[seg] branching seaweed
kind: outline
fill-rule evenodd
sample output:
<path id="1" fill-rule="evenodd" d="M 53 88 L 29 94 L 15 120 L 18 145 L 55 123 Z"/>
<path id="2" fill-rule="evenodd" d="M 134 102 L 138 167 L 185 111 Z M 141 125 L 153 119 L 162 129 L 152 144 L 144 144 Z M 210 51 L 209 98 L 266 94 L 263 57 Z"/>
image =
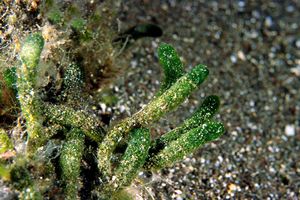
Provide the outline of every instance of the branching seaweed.
<path id="1" fill-rule="evenodd" d="M 96 194 L 101 199 L 109 199 L 120 193 L 123 189 L 131 184 L 140 170 L 157 170 L 171 165 L 196 150 L 202 145 L 218 138 L 225 132 L 222 123 L 213 121 L 212 118 L 219 108 L 220 102 L 218 97 L 213 95 L 206 98 L 193 115 L 176 128 L 158 138 L 151 139 L 150 131 L 147 129 L 152 123 L 157 121 L 167 113 L 174 110 L 191 95 L 194 90 L 205 80 L 209 73 L 207 67 L 203 65 L 197 65 L 189 72 L 185 73 L 179 57 L 174 48 L 166 43 L 159 46 L 158 53 L 159 59 L 164 71 L 164 78 L 160 89 L 153 99 L 141 110 L 112 127 L 105 129 L 100 119 L 84 109 L 77 109 L 73 102 L 80 101 L 80 92 L 84 86 L 84 80 L 78 64 L 74 63 L 67 68 L 63 82 L 64 90 L 58 98 L 57 103 L 43 101 L 35 87 L 38 68 L 44 67 L 38 64 L 44 43 L 43 37 L 38 33 L 31 35 L 26 39 L 20 52 L 21 64 L 17 68 L 17 91 L 22 113 L 26 121 L 27 138 L 26 161 L 17 157 L 15 163 L 8 168 L 1 166 L 1 176 L 6 176 L 20 193 L 20 198 L 41 199 L 45 192 L 37 183 L 36 177 L 31 176 L 27 166 L 30 160 L 34 160 L 37 155 L 38 150 L 51 140 L 60 141 L 61 147 L 59 159 L 59 174 L 57 174 L 61 181 L 61 185 L 65 199 L 76 199 L 80 196 L 81 180 L 81 171 L 83 156 L 87 147 L 86 141 L 93 141 L 97 147 L 97 159 L 100 183 L 94 184 L 92 194 Z M 1 153 L 11 148 L 11 144 L 3 129 L 1 132 Z M 127 144 L 119 160 L 115 160 L 116 148 L 121 142 Z M 60 137 L 52 138 L 59 133 Z"/>

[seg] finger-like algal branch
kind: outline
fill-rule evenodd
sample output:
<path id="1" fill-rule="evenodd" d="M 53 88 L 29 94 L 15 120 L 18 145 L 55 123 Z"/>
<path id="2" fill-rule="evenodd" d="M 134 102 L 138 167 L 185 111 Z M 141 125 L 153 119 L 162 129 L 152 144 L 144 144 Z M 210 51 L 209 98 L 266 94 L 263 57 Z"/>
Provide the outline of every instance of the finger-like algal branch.
<path id="1" fill-rule="evenodd" d="M 45 115 L 45 117 L 49 119 L 51 123 L 52 122 L 57 123 L 63 125 L 70 126 L 82 130 L 84 133 L 86 135 L 93 140 L 97 142 L 101 141 L 105 133 L 104 129 L 102 127 L 102 123 L 100 120 L 83 110 L 78 111 L 66 106 L 62 105 L 61 105 L 44 104 L 43 108 Z"/>
<path id="2" fill-rule="evenodd" d="M 125 152 L 119 165 L 115 171 L 109 183 L 105 187 L 103 191 L 105 195 L 111 194 L 111 193 L 119 190 L 124 187 L 129 186 L 136 176 L 144 164 L 145 160 L 147 156 L 150 145 L 150 133 L 148 129 L 139 128 L 132 131 L 130 137 L 127 148 Z"/>
<path id="3" fill-rule="evenodd" d="M 157 148 L 162 148 L 172 141 L 177 139 L 178 138 L 184 133 L 185 133 L 190 130 L 199 126 L 205 121 L 212 118 L 213 116 L 217 111 L 219 107 L 220 103 L 219 97 L 214 95 L 212 95 L 205 98 L 205 99 L 199 108 L 194 113 L 191 117 L 185 120 L 181 126 L 177 127 L 169 132 L 165 134 L 156 140 L 153 145 L 153 150 L 157 150 Z"/>
<path id="4" fill-rule="evenodd" d="M 73 200 L 78 198 L 78 191 L 80 187 L 80 166 L 83 153 L 84 149 L 84 139 L 85 137 L 81 130 L 75 128 L 70 131 L 67 136 L 66 141 L 63 145 L 63 146 L 60 157 L 60 164 L 62 172 L 62 179 L 65 186 L 64 189 L 65 199 Z"/>
<path id="5" fill-rule="evenodd" d="M 179 106 L 191 93 L 197 86 L 203 82 L 208 75 L 208 69 L 203 65 L 199 65 L 194 68 L 190 72 L 183 76 L 179 79 L 165 92 L 160 96 L 156 98 L 147 105 L 141 110 L 135 114 L 130 118 L 125 119 L 125 120 L 111 130 L 99 146 L 98 155 L 98 165 L 100 170 L 105 172 L 110 173 L 110 158 L 118 142 L 134 127 L 139 125 L 146 126 L 160 119 L 164 115 Z"/>
<path id="6" fill-rule="evenodd" d="M 182 77 L 172 86 L 164 93 L 159 97 L 150 102 L 150 103 L 132 117 L 137 122 L 142 125 L 147 125 L 156 121 L 160 119 L 162 116 L 178 107 L 206 78 L 209 72 L 205 65 L 198 65 L 192 69 L 189 73 Z"/>
<path id="7" fill-rule="evenodd" d="M 33 153 L 41 145 L 42 135 L 42 122 L 41 107 L 40 109 L 41 102 L 37 94 L 34 89 L 35 84 L 36 80 L 37 68 L 40 57 L 40 55 L 44 45 L 43 37 L 39 34 L 33 34 L 27 37 L 23 45 L 20 53 L 20 57 L 22 62 L 21 66 L 17 70 L 17 83 L 18 95 L 22 111 L 23 114 L 26 120 L 27 125 L 28 139 L 28 143 L 27 150 L 29 154 Z"/>
<path id="8" fill-rule="evenodd" d="M 44 137 L 43 138 L 42 143 L 45 144 L 49 141 L 50 138 L 54 136 L 61 131 L 62 131 L 66 128 L 65 127 L 59 124 L 49 124 L 48 126 L 44 127 L 43 133 Z"/>
<path id="9" fill-rule="evenodd" d="M 164 78 L 161 85 L 160 89 L 157 95 L 158 96 L 159 96 L 172 86 L 184 73 L 183 69 L 183 65 L 176 51 L 171 45 L 164 43 L 159 46 L 158 50 L 158 54 L 159 60 L 164 72 Z"/>
<path id="10" fill-rule="evenodd" d="M 67 68 L 64 74 L 63 85 L 64 91 L 63 89 L 62 97 L 65 102 L 66 100 L 68 104 L 72 103 L 73 102 L 79 101 L 81 97 L 80 94 L 82 93 L 82 89 L 84 84 L 83 79 L 83 75 L 81 69 L 78 65 L 74 64 L 70 64 Z"/>
<path id="11" fill-rule="evenodd" d="M 201 145 L 205 143 L 213 140 L 217 138 L 224 133 L 224 127 L 222 123 L 214 122 L 208 122 L 204 123 L 197 128 L 195 128 L 186 133 L 182 135 L 176 140 L 171 142 L 162 150 L 156 155 L 150 158 L 150 161 L 146 164 L 145 168 L 156 169 L 160 169 L 168 166 L 172 164 L 177 161 L 181 160 L 184 156 L 189 154 L 198 149 Z"/>

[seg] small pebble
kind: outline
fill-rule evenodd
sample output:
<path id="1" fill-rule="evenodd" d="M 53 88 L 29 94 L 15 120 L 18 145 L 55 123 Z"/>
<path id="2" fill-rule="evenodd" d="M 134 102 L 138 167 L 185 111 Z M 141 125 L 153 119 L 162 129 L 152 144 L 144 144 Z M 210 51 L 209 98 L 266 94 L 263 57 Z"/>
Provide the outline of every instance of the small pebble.
<path id="1" fill-rule="evenodd" d="M 237 61 L 237 57 L 235 55 L 231 55 L 230 58 L 230 59 L 232 63 L 236 63 Z"/>
<path id="2" fill-rule="evenodd" d="M 174 192 L 179 195 L 183 193 L 182 192 L 181 190 L 175 190 Z"/>
<path id="3" fill-rule="evenodd" d="M 293 125 L 286 125 L 285 128 L 285 134 L 288 136 L 295 136 L 295 126 Z"/>
<path id="4" fill-rule="evenodd" d="M 241 50 L 237 52 L 237 55 L 240 60 L 245 61 L 246 59 L 246 57 L 243 51 L 241 51 Z"/>

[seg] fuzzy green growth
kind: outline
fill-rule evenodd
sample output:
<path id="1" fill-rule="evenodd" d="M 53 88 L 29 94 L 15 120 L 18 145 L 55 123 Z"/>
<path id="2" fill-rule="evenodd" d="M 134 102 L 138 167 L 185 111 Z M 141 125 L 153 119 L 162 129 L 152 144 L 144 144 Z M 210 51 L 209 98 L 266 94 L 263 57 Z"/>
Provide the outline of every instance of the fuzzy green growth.
<path id="1" fill-rule="evenodd" d="M 10 150 L 13 150 L 13 145 L 10 139 L 5 131 L 6 130 L 0 129 L 0 154 L 4 153 Z"/>
<path id="2" fill-rule="evenodd" d="M 80 100 L 80 93 L 82 90 L 84 84 L 83 79 L 83 74 L 81 69 L 78 65 L 74 64 L 70 64 L 72 65 L 69 65 L 65 72 L 64 76 L 63 83 L 64 90 L 62 95 L 63 99 L 64 100 L 65 100 L 69 103 L 74 102 Z"/>
<path id="3" fill-rule="evenodd" d="M 113 175 L 110 183 L 105 189 L 105 191 L 114 191 L 112 192 L 118 191 L 123 188 L 130 185 L 133 180 L 136 176 L 144 164 L 147 156 L 150 145 L 150 133 L 148 129 L 139 128 L 132 131 L 130 137 L 127 148 L 121 161 L 119 165 L 115 171 Z"/>
<path id="4" fill-rule="evenodd" d="M 75 64 L 71 64 L 66 70 L 64 76 L 64 81 L 63 83 L 66 90 L 74 90 L 81 89 L 83 85 L 83 75 L 81 70 L 79 66 Z"/>
<path id="5" fill-rule="evenodd" d="M 80 42 L 87 42 L 92 40 L 93 38 L 93 34 L 92 30 L 87 28 L 86 25 L 86 21 L 82 18 L 76 18 L 71 21 L 71 27 L 78 36 Z"/>
<path id="6" fill-rule="evenodd" d="M 167 133 L 162 136 L 156 140 L 154 145 L 154 149 L 161 148 L 165 146 L 172 141 L 176 140 L 178 138 L 184 133 L 192 129 L 197 127 L 203 123 L 207 120 L 212 118 L 217 111 L 220 105 L 220 101 L 218 96 L 212 95 L 205 98 L 205 99 L 201 105 L 191 117 L 184 121 L 182 125 Z"/>
<path id="7" fill-rule="evenodd" d="M 79 32 L 83 30 L 84 30 L 84 29 L 86 25 L 86 21 L 84 19 L 80 18 L 75 18 L 77 19 L 73 19 L 71 22 L 71 29 L 72 27 L 75 31 Z"/>
<path id="8" fill-rule="evenodd" d="M 90 114 L 83 110 L 81 110 L 77 111 L 69 107 L 62 105 L 58 105 L 44 104 L 43 109 L 46 118 L 51 122 L 60 124 L 66 126 L 70 126 L 82 130 L 84 133 L 86 135 L 93 140 L 97 142 L 101 141 L 103 137 L 105 132 L 103 128 L 102 127 L 102 122 L 98 119 Z"/>
<path id="9" fill-rule="evenodd" d="M 111 200 L 134 200 L 134 196 L 135 195 L 131 194 L 125 190 L 121 190 L 121 191 L 114 193 L 112 197 L 111 196 Z"/>
<path id="10" fill-rule="evenodd" d="M 36 80 L 37 68 L 40 57 L 44 44 L 43 38 L 40 34 L 36 33 L 27 37 L 23 45 L 20 53 L 20 57 L 22 62 L 21 66 L 17 70 L 17 84 L 19 99 L 21 107 L 22 112 L 26 120 L 27 126 L 28 138 L 28 142 L 27 151 L 30 155 L 35 152 L 38 147 L 41 146 L 42 134 L 42 120 L 41 107 L 40 109 L 41 102 L 34 89 Z"/>
<path id="11" fill-rule="evenodd" d="M 41 139 L 41 143 L 43 144 L 47 144 L 48 141 L 60 131 L 64 130 L 66 128 L 64 127 L 59 124 L 52 124 L 46 127 L 44 127 L 43 133 L 43 137 Z"/>
<path id="12" fill-rule="evenodd" d="M 21 62 L 27 66 L 27 68 L 32 69 L 37 67 L 40 57 L 40 55 L 44 45 L 44 40 L 40 33 L 36 33 L 27 37 L 24 42 L 20 53 Z"/>
<path id="13" fill-rule="evenodd" d="M 10 175 L 11 179 L 13 182 L 15 188 L 19 190 L 23 190 L 22 189 L 32 185 L 32 180 L 30 174 L 26 168 L 25 166 L 17 166 L 19 165 L 12 167 L 11 172 L 10 170 Z"/>
<path id="14" fill-rule="evenodd" d="M 181 160 L 184 156 L 189 154 L 193 152 L 197 149 L 202 145 L 219 137 L 223 134 L 225 130 L 223 124 L 218 122 L 207 122 L 196 128 L 195 128 L 184 134 L 180 136 L 177 140 L 173 141 L 169 144 L 161 151 L 156 155 L 150 159 L 150 160 L 147 164 L 146 168 L 149 168 L 157 170 L 158 169 L 169 166 L 175 162 Z"/>
<path id="15" fill-rule="evenodd" d="M 4 165 L 5 164 L 0 163 L 0 178 L 5 181 L 10 180 L 10 168 L 9 170 L 8 166 Z"/>
<path id="16" fill-rule="evenodd" d="M 78 191 L 80 186 L 79 184 L 80 170 L 81 161 L 84 149 L 84 134 L 78 129 L 72 129 L 68 134 L 65 142 L 62 149 L 60 159 L 60 164 L 62 172 L 62 177 L 65 187 L 64 191 L 65 195 L 65 199 L 71 199 L 69 200 L 77 199 L 78 195 Z"/>
<path id="17" fill-rule="evenodd" d="M 14 187 L 18 190 L 20 191 L 19 197 L 17 198 L 24 200 L 30 199 L 35 200 L 41 200 L 43 199 L 33 180 L 33 178 L 28 170 L 25 166 L 26 166 L 26 164 L 24 165 L 14 165 L 10 171 L 10 177 Z"/>
<path id="18" fill-rule="evenodd" d="M 173 85 L 184 73 L 183 69 L 183 65 L 176 51 L 171 45 L 164 43 L 159 46 L 158 51 L 158 55 L 161 66 L 162 65 L 164 73 L 164 79 L 161 86 L 160 90 L 157 95 L 159 96 L 160 95 Z"/>
<path id="19" fill-rule="evenodd" d="M 51 23 L 55 24 L 59 24 L 59 23 L 63 22 L 63 14 L 59 9 L 55 8 L 51 10 L 48 14 L 48 19 Z"/>
<path id="20" fill-rule="evenodd" d="M 16 67 L 13 67 L 6 69 L 3 74 L 5 75 L 4 76 L 5 83 L 9 89 L 13 90 L 13 91 L 16 96 L 17 92 L 17 88 L 16 86 L 17 78 L 16 71 Z"/>
<path id="21" fill-rule="evenodd" d="M 113 128 L 106 136 L 103 141 L 99 146 L 98 155 L 99 160 L 98 163 L 100 170 L 110 173 L 110 163 L 109 161 L 116 146 L 119 141 L 127 134 L 137 125 L 146 126 L 160 119 L 162 116 L 178 107 L 192 92 L 195 89 L 203 82 L 208 75 L 209 72 L 205 65 L 196 65 L 190 72 L 183 76 L 179 79 L 165 92 L 160 96 L 151 101 L 148 105 L 128 119 L 123 120 L 120 124 Z"/>

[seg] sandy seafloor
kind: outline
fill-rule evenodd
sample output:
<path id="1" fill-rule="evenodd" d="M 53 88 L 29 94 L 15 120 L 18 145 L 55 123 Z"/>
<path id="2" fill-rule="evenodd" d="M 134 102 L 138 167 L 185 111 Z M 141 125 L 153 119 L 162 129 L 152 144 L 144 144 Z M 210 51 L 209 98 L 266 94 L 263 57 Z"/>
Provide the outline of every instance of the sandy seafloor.
<path id="1" fill-rule="evenodd" d="M 120 100 L 118 106 L 121 113 L 118 117 L 130 115 L 139 109 L 151 99 L 159 87 L 159 82 L 162 72 L 158 62 L 156 48 L 160 42 L 171 43 L 182 57 L 187 70 L 199 63 L 206 64 L 210 71 L 209 77 L 191 97 L 176 111 L 169 114 L 152 127 L 153 134 L 161 134 L 175 127 L 192 113 L 206 96 L 216 94 L 220 96 L 222 104 L 216 119 L 222 121 L 226 127 L 226 133 L 218 140 L 204 146 L 195 153 L 175 165 L 147 178 L 144 186 L 151 194 L 153 199 L 299 199 L 300 193 L 300 9 L 300 1 L 285 1 L 281 0 L 273 1 L 211 1 L 197 0 L 193 1 L 157 0 L 128 0 L 123 6 L 119 19 L 122 30 L 140 23 L 151 22 L 163 27 L 164 35 L 158 39 L 149 38 L 137 41 L 129 50 L 134 54 L 129 68 L 125 70 L 124 76 L 118 77 L 118 82 L 114 89 Z"/>

